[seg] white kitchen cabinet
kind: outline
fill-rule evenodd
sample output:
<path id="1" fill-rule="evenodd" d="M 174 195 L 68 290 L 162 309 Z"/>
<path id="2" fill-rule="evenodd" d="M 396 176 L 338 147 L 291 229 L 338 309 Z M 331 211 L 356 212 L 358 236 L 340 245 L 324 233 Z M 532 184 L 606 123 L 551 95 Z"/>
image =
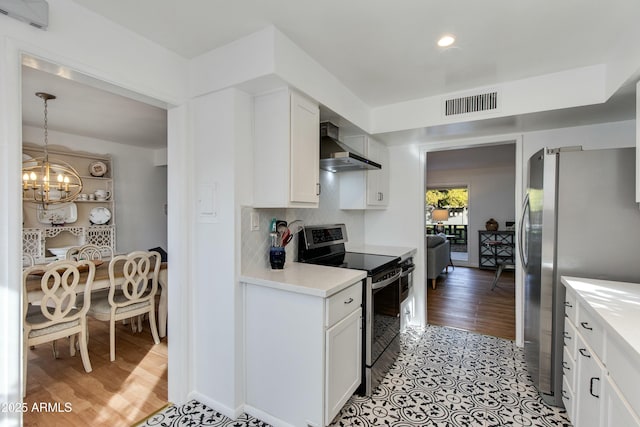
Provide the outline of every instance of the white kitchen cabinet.
<path id="1" fill-rule="evenodd" d="M 576 402 L 574 424 L 583 427 L 595 427 L 602 426 L 603 405 L 602 392 L 602 383 L 605 378 L 606 372 L 602 363 L 595 353 L 588 346 L 579 332 L 577 336 L 578 344 L 578 351 L 576 363 L 577 372 L 575 396 Z"/>
<path id="2" fill-rule="evenodd" d="M 629 284 L 623 284 L 624 289 L 615 289 L 615 282 L 562 278 L 563 282 L 566 286 L 564 344 L 563 361 L 563 400 L 569 418 L 575 426 L 586 427 L 608 427 L 613 426 L 640 427 L 640 420 L 636 412 L 640 406 L 640 397 L 637 386 L 640 376 L 640 356 L 618 331 L 617 327 L 613 326 L 600 314 L 602 310 L 611 312 L 616 320 L 621 320 L 637 311 L 637 302 L 640 298 L 640 293 L 636 290 L 633 296 L 627 289 Z M 624 305 L 629 304 L 632 311 L 626 313 Z M 614 288 L 608 289 L 602 283 L 613 284 Z M 603 305 L 602 301 L 608 301 L 608 305 Z M 624 293 L 625 298 L 619 298 Z M 590 287 L 592 281 L 594 286 Z"/>
<path id="3" fill-rule="evenodd" d="M 640 426 L 640 420 L 628 403 L 617 386 L 612 382 L 610 377 L 608 375 L 603 385 L 604 387 L 603 393 L 605 406 L 604 411 L 606 415 L 603 424 L 605 426 L 635 427 Z"/>
<path id="4" fill-rule="evenodd" d="M 314 208 L 318 206 L 320 190 L 319 171 L 319 105 L 296 91 L 285 88 L 272 92 L 255 96 L 253 100 L 254 106 L 254 206 L 275 208 L 300 207 Z"/>
<path id="5" fill-rule="evenodd" d="M 328 425 L 361 383 L 362 363 L 362 281 L 358 280 L 340 291 L 326 298 L 257 284 L 245 283 L 245 312 L 246 412 L 274 425 L 312 426 L 321 427 Z"/>
<path id="6" fill-rule="evenodd" d="M 326 400 L 325 409 L 325 419 L 328 423 L 335 417 L 361 383 L 362 361 L 362 309 L 358 308 L 337 324 L 328 329 L 326 333 L 326 365 L 325 396 Z"/>
<path id="7" fill-rule="evenodd" d="M 357 136 L 349 136 L 341 138 L 343 143 L 369 159 L 382 165 L 382 169 L 378 170 L 356 171 L 340 172 L 340 209 L 383 209 L 388 206 L 389 198 L 389 154 L 386 146 L 367 135 L 359 135 Z"/>

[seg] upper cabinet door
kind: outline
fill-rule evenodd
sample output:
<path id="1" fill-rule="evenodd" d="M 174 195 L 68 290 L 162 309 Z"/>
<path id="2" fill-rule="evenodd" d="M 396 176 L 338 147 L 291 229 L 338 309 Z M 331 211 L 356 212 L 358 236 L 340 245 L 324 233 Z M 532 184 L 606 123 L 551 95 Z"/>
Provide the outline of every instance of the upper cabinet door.
<path id="1" fill-rule="evenodd" d="M 381 207 L 388 206 L 389 192 L 389 158 L 388 149 L 382 144 L 377 141 L 370 138 L 368 141 L 368 158 L 382 165 L 382 169 L 378 170 L 370 170 L 367 174 L 367 205 L 372 206 Z"/>
<path id="2" fill-rule="evenodd" d="M 383 209 L 388 206 L 389 196 L 389 154 L 386 146 L 367 135 L 345 136 L 342 142 L 349 147 L 369 159 L 382 165 L 382 169 L 374 170 L 341 172 L 339 176 L 340 180 L 340 209 Z"/>
<path id="3" fill-rule="evenodd" d="M 320 191 L 319 176 L 319 108 L 317 104 L 297 93 L 291 92 L 291 119 L 290 168 L 290 201 L 294 203 L 318 203 Z"/>
<path id="4" fill-rule="evenodd" d="M 319 182 L 319 107 L 317 103 L 288 88 L 282 88 L 271 92 L 255 96 L 253 102 L 254 111 L 253 172 L 254 207 L 275 208 L 318 208 L 320 187 Z"/>

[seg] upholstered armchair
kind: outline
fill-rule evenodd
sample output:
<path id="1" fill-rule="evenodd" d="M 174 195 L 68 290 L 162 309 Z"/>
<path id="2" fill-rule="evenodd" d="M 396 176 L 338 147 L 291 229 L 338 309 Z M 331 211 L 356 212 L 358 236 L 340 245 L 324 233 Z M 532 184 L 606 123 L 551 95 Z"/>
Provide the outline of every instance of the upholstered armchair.
<path id="1" fill-rule="evenodd" d="M 427 235 L 427 278 L 431 280 L 433 290 L 436 288 L 436 279 L 444 269 L 448 274 L 448 267 L 450 260 L 450 243 L 444 236 L 436 235 Z"/>

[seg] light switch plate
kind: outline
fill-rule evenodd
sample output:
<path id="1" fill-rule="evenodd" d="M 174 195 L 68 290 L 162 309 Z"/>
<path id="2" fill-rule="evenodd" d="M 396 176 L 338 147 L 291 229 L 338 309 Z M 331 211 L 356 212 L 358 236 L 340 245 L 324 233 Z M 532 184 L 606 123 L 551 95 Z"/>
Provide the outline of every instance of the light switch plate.
<path id="1" fill-rule="evenodd" d="M 259 213 L 254 211 L 255 212 L 251 212 L 250 217 L 250 222 L 251 222 L 250 226 L 251 231 L 259 231 L 260 229 L 260 222 Z"/>
<path id="2" fill-rule="evenodd" d="M 218 183 L 215 182 L 211 184 L 203 184 L 198 187 L 197 198 L 196 200 L 197 204 L 197 214 L 198 218 L 197 221 L 201 223 L 215 223 L 219 222 L 217 207 L 218 189 Z"/>

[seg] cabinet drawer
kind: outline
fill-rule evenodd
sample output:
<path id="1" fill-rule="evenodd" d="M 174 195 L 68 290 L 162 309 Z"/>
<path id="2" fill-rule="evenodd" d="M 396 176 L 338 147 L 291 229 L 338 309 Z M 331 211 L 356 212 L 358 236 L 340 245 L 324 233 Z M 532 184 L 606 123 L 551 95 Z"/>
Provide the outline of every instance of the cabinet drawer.
<path id="1" fill-rule="evenodd" d="M 572 392 L 575 388 L 576 368 L 575 359 L 570 356 L 568 349 L 565 345 L 563 356 L 563 375 L 565 380 L 567 381 Z"/>
<path id="2" fill-rule="evenodd" d="M 569 319 L 565 317 L 564 328 L 564 333 L 563 337 L 564 345 L 572 359 L 576 359 L 577 340 L 576 337 L 576 330 L 572 323 Z"/>
<path id="3" fill-rule="evenodd" d="M 577 324 L 577 316 L 576 318 L 577 310 L 577 301 L 575 292 L 570 288 L 566 288 L 565 303 L 564 301 L 565 311 L 565 315 L 572 323 Z"/>
<path id="4" fill-rule="evenodd" d="M 562 400 L 564 405 L 567 412 L 567 416 L 572 423 L 575 423 L 574 413 L 575 409 L 575 401 L 573 389 L 568 385 L 567 377 L 566 376 L 563 378 L 562 391 Z"/>
<path id="5" fill-rule="evenodd" d="M 603 360 L 603 349 L 604 335 L 602 325 L 593 314 L 589 311 L 580 303 L 578 310 L 577 317 L 577 322 L 575 325 L 577 331 L 584 339 L 586 343 L 593 351 L 599 359 Z"/>
<path id="6" fill-rule="evenodd" d="M 326 321 L 325 326 L 330 327 L 345 317 L 350 313 L 356 310 L 361 306 L 362 298 L 362 282 L 357 282 L 357 283 L 328 298 L 326 305 Z"/>

